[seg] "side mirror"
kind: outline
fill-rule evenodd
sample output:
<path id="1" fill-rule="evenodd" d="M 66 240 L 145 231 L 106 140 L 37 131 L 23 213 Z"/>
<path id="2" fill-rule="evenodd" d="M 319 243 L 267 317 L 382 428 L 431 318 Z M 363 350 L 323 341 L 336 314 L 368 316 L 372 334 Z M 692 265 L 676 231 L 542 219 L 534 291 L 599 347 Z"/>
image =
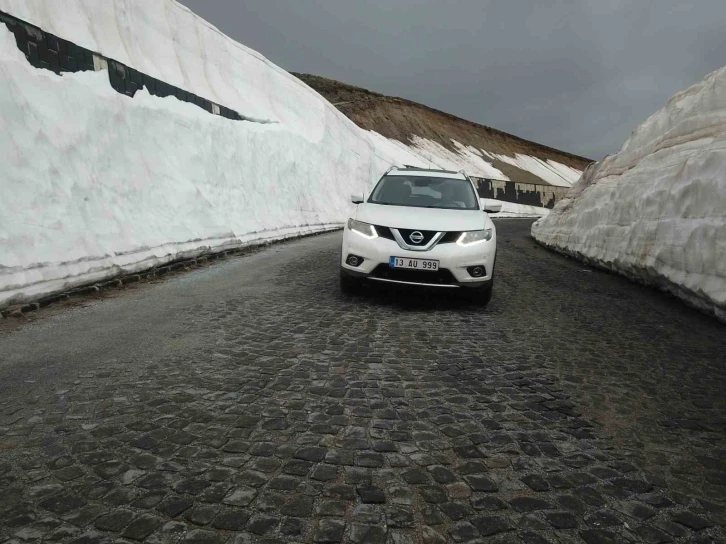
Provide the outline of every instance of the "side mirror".
<path id="1" fill-rule="evenodd" d="M 491 199 L 480 199 L 481 204 L 484 211 L 488 213 L 497 213 L 501 211 L 502 207 L 502 203 Z"/>
<path id="2" fill-rule="evenodd" d="M 351 202 L 354 204 L 359 204 L 364 202 L 364 197 L 361 195 L 352 195 L 351 198 Z"/>

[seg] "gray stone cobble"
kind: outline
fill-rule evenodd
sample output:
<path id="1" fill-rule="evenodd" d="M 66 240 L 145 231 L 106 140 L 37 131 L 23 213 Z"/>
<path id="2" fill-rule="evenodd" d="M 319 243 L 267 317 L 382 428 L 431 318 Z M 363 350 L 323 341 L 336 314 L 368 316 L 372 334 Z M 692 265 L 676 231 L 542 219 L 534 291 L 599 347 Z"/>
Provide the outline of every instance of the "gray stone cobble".
<path id="1" fill-rule="evenodd" d="M 161 349 L 143 360 L 125 358 L 123 351 L 95 355 L 97 363 L 59 372 L 57 379 L 0 390 L 0 542 L 296 543 L 601 542 L 723 542 L 726 535 L 726 347 L 724 327 L 662 295 L 600 272 L 582 273 L 583 265 L 546 252 L 525 236 L 526 222 L 500 222 L 495 298 L 486 310 L 443 296 L 375 291 L 351 299 L 337 291 L 335 236 L 308 241 L 308 252 L 286 261 L 284 244 L 264 258 L 277 259 L 273 277 L 241 290 L 217 289 L 192 306 L 180 296 L 169 319 L 185 320 L 193 346 L 172 356 Z M 204 270 L 202 274 L 240 273 L 244 258 Z M 193 279 L 195 273 L 170 279 L 207 290 Z M 0 353 L 11 337 L 0 331 Z"/>

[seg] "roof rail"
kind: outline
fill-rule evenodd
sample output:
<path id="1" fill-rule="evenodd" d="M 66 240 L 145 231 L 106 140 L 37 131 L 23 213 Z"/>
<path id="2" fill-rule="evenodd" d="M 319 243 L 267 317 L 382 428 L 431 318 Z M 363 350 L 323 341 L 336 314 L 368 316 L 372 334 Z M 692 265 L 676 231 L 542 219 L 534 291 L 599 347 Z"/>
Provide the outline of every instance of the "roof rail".
<path id="1" fill-rule="evenodd" d="M 467 180 L 472 181 L 470 176 L 469 176 L 465 170 L 466 169 L 462 169 L 458 171 L 458 173 L 463 175 Z"/>
<path id="2" fill-rule="evenodd" d="M 396 165 L 392 165 L 385 173 L 384 175 L 386 175 L 392 171 L 394 170 L 398 170 L 400 168 Z"/>

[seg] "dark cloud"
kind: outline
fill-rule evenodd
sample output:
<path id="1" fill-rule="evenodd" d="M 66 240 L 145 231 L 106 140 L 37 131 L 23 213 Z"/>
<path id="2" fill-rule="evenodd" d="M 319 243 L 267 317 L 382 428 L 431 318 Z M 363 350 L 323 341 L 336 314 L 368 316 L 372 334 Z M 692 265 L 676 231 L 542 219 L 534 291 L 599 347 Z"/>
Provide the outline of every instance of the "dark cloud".
<path id="1" fill-rule="evenodd" d="M 255 49 L 285 69 L 327 76 L 387 94 L 401 96 L 541 143 L 594 158 L 616 151 L 636 125 L 664 104 L 669 97 L 726 63 L 726 1 L 714 0 L 460 0 L 181 0 L 184 4 L 241 43 Z"/>

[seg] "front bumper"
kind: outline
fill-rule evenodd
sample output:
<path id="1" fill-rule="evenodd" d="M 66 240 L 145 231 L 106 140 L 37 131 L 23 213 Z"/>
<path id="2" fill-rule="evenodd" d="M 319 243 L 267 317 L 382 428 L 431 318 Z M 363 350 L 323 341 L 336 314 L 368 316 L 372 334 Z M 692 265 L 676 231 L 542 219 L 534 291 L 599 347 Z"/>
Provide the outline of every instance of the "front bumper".
<path id="1" fill-rule="evenodd" d="M 454 242 L 438 244 L 429 251 L 412 251 L 402 249 L 395 240 L 381 237 L 368 239 L 346 228 L 343 235 L 341 262 L 341 270 L 349 276 L 389 283 L 400 283 L 438 287 L 482 287 L 492 280 L 496 254 L 496 232 L 491 240 L 467 247 L 463 247 Z M 413 274 L 390 269 L 388 263 L 391 256 L 406 258 L 439 260 L 439 273 L 433 272 L 418 271 Z M 486 275 L 473 278 L 466 269 L 473 266 L 484 266 Z M 354 267 L 347 264 L 345 259 L 352 254 L 365 259 L 359 266 Z"/>

